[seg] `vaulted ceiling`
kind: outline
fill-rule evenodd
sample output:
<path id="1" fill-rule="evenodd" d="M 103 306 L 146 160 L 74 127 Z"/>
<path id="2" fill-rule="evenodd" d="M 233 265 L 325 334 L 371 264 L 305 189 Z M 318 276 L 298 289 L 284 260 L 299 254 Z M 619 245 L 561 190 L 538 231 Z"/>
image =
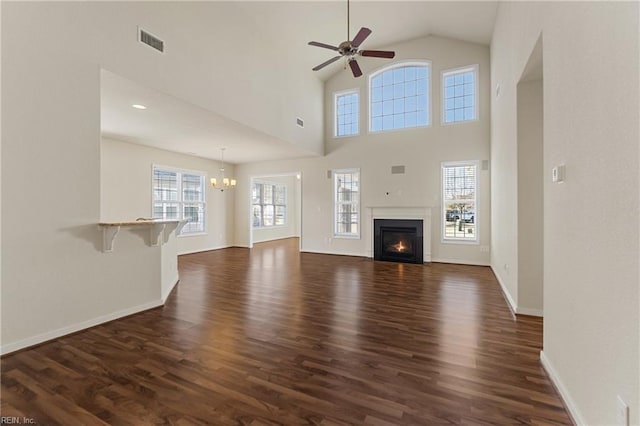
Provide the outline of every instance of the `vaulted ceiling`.
<path id="1" fill-rule="evenodd" d="M 302 140 L 310 138 L 289 125 L 297 110 L 306 110 L 307 115 L 322 115 L 322 82 L 341 72 L 345 72 L 342 61 L 338 61 L 317 73 L 310 69 L 334 55 L 332 51 L 307 45 L 312 40 L 336 45 L 347 39 L 346 2 L 274 1 L 186 3 L 164 3 L 163 7 L 174 10 L 175 24 L 165 16 L 157 22 L 150 18 L 141 23 L 165 41 L 168 55 L 174 49 L 180 48 L 180 61 L 187 61 L 205 74 L 209 67 L 214 75 L 223 67 L 225 80 L 217 90 L 220 96 L 211 102 L 188 96 L 182 98 L 108 72 L 102 72 L 101 102 L 103 135 L 142 144 L 208 158 L 219 159 L 221 147 L 227 147 L 226 160 L 237 163 L 322 154 Z M 486 45 L 490 43 L 496 14 L 497 2 L 377 1 L 353 1 L 350 6 L 351 38 L 363 25 L 374 31 L 361 46 L 367 49 L 380 49 L 410 39 L 432 35 L 447 37 Z M 277 94 L 289 91 L 304 91 L 316 80 L 315 89 L 299 95 L 301 106 L 289 106 L 290 100 Z M 275 120 L 267 107 L 288 109 L 285 123 Z M 231 95 L 235 86 L 242 101 L 250 102 L 244 117 L 242 103 Z M 147 110 L 141 111 L 131 108 L 131 103 L 150 103 Z M 322 126 L 322 121 L 310 116 L 309 125 Z M 305 96 L 315 97 L 315 106 L 309 107 Z M 314 128 L 314 134 L 322 136 L 322 128 Z M 374 58 L 361 58 L 362 61 L 381 61 Z M 203 87 L 212 85 L 203 81 Z"/>

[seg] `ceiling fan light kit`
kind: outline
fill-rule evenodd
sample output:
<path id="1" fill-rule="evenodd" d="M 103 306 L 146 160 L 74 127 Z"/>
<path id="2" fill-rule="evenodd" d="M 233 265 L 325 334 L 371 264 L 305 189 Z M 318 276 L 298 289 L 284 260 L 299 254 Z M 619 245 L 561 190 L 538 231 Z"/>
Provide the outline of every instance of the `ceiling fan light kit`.
<path id="1" fill-rule="evenodd" d="M 349 0 L 347 0 L 347 41 L 342 42 L 339 46 L 335 46 L 314 41 L 308 42 L 309 45 L 323 48 L 333 50 L 340 54 L 328 60 L 313 68 L 313 71 L 317 71 L 327 66 L 345 56 L 354 77 L 360 77 L 362 72 L 356 60 L 356 56 L 373 57 L 391 59 L 395 57 L 395 52 L 391 51 L 367 50 L 359 50 L 360 44 L 373 32 L 368 28 L 362 27 L 356 35 L 353 40 L 350 40 L 350 13 Z"/>

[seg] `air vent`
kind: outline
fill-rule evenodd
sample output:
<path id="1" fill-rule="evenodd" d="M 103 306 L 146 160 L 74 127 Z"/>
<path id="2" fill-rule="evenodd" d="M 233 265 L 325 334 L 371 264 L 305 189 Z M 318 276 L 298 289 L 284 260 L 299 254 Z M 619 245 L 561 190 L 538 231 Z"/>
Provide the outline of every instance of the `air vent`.
<path id="1" fill-rule="evenodd" d="M 299 127 L 304 128 L 304 121 L 300 118 L 296 118 L 296 122 Z"/>
<path id="2" fill-rule="evenodd" d="M 139 41 L 149 46 L 162 53 L 164 52 L 164 41 L 156 37 L 142 29 L 139 28 Z"/>
<path id="3" fill-rule="evenodd" d="M 400 165 L 398 166 L 392 166 L 391 169 L 391 173 L 394 174 L 404 174 L 405 172 L 405 167 L 404 165 Z"/>

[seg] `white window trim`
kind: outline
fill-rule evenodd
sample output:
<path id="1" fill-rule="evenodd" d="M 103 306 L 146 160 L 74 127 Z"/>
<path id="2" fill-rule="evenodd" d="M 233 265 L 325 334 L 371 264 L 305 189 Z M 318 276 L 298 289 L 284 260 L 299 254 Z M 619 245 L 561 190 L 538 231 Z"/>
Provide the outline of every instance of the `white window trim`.
<path id="1" fill-rule="evenodd" d="M 444 126 L 459 125 L 467 123 L 477 122 L 479 119 L 479 67 L 478 63 L 473 65 L 460 67 L 441 71 L 440 75 L 441 97 L 441 125 Z M 475 74 L 474 87 L 474 118 L 469 120 L 457 121 L 446 123 L 445 120 L 445 77 L 451 74 L 455 74 L 468 72 L 472 70 Z"/>
<path id="2" fill-rule="evenodd" d="M 361 177 L 360 168 L 346 168 L 344 169 L 336 169 L 332 170 L 332 181 L 333 213 L 332 217 L 333 219 L 333 237 L 343 239 L 361 239 L 361 225 L 362 221 L 361 212 L 361 206 L 360 202 L 361 198 Z M 357 197 L 358 215 L 358 221 L 357 223 L 358 233 L 337 233 L 337 208 L 338 206 L 337 201 L 336 174 L 342 173 L 358 173 L 358 193 Z"/>
<path id="3" fill-rule="evenodd" d="M 367 101 L 368 107 L 368 115 L 367 131 L 369 135 L 385 134 L 395 132 L 410 131 L 432 127 L 433 122 L 432 93 L 433 78 L 432 67 L 432 62 L 429 60 L 424 60 L 414 59 L 412 60 L 407 60 L 399 61 L 381 67 L 369 74 L 368 81 L 368 97 Z M 428 120 L 426 125 L 396 129 L 373 131 L 371 129 L 372 118 L 371 85 L 372 84 L 371 80 L 377 75 L 393 68 L 408 66 L 413 66 L 426 66 L 428 70 L 428 94 L 427 98 L 428 112 Z"/>
<path id="4" fill-rule="evenodd" d="M 208 225 L 207 214 L 208 216 L 207 200 L 208 176 L 206 172 L 197 170 L 177 168 L 175 167 L 158 164 L 152 164 L 150 176 L 151 198 L 151 212 L 150 217 L 153 217 L 154 207 L 154 170 L 157 168 L 161 170 L 183 174 L 199 175 L 203 177 L 203 199 L 202 203 L 204 207 L 204 222 L 203 231 L 199 232 L 194 232 L 183 234 L 182 232 L 176 237 L 180 238 L 185 237 L 203 236 L 208 234 Z M 180 179 L 178 183 L 178 190 L 180 194 L 180 198 L 182 198 L 181 188 L 182 184 L 182 179 Z M 183 209 L 179 207 L 179 217 L 182 221 Z M 175 202 L 180 205 L 184 204 L 184 200 Z"/>
<path id="5" fill-rule="evenodd" d="M 353 137 L 360 135 L 361 127 L 361 113 L 362 109 L 361 107 L 362 103 L 359 88 L 353 88 L 335 92 L 333 94 L 333 139 L 339 139 Z M 337 101 L 339 96 L 347 95 L 348 94 L 358 94 L 358 132 L 354 134 L 344 135 L 338 135 L 337 105 Z"/>
<path id="6" fill-rule="evenodd" d="M 441 163 L 440 184 L 440 197 L 441 201 L 440 208 L 441 232 L 441 243 L 446 244 L 479 245 L 480 243 L 479 206 L 479 162 L 478 160 L 467 160 L 465 161 L 449 161 Z M 475 240 L 465 239 L 445 238 L 446 216 L 444 189 L 444 171 L 445 167 L 455 167 L 457 166 L 475 166 L 476 170 L 475 179 L 475 215 L 474 219 L 475 225 Z"/>
<path id="7" fill-rule="evenodd" d="M 284 186 L 285 190 L 285 198 L 284 203 L 285 211 L 284 220 L 284 224 L 280 225 L 275 225 L 275 207 L 280 205 L 272 204 L 274 207 L 274 225 L 267 225 L 255 226 L 254 227 L 252 223 L 252 229 L 260 230 L 261 229 L 271 229 L 284 228 L 288 226 L 288 212 L 289 208 L 288 201 L 288 188 L 285 183 L 269 181 L 265 180 L 255 179 L 253 181 L 251 190 L 253 190 L 253 185 L 257 184 L 268 185 L 279 185 Z M 251 197 L 251 214 L 253 218 L 253 206 L 255 205 L 253 202 L 253 197 Z M 263 206 L 265 204 L 260 204 Z"/>

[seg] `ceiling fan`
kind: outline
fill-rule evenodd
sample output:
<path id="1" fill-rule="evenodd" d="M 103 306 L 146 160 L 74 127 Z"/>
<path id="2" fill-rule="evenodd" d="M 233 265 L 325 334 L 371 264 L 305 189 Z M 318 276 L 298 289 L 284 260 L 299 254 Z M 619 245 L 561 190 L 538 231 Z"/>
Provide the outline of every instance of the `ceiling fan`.
<path id="1" fill-rule="evenodd" d="M 373 57 L 392 59 L 395 55 L 395 51 L 365 50 L 358 49 L 362 42 L 370 35 L 372 31 L 366 27 L 362 27 L 351 42 L 350 40 L 350 21 L 349 0 L 347 0 L 347 41 L 342 42 L 337 47 L 328 44 L 312 41 L 307 44 L 336 51 L 340 54 L 332 58 L 313 68 L 313 71 L 317 71 L 336 61 L 342 57 L 346 58 L 350 67 L 354 77 L 360 77 L 362 72 L 356 60 L 356 56 Z"/>

